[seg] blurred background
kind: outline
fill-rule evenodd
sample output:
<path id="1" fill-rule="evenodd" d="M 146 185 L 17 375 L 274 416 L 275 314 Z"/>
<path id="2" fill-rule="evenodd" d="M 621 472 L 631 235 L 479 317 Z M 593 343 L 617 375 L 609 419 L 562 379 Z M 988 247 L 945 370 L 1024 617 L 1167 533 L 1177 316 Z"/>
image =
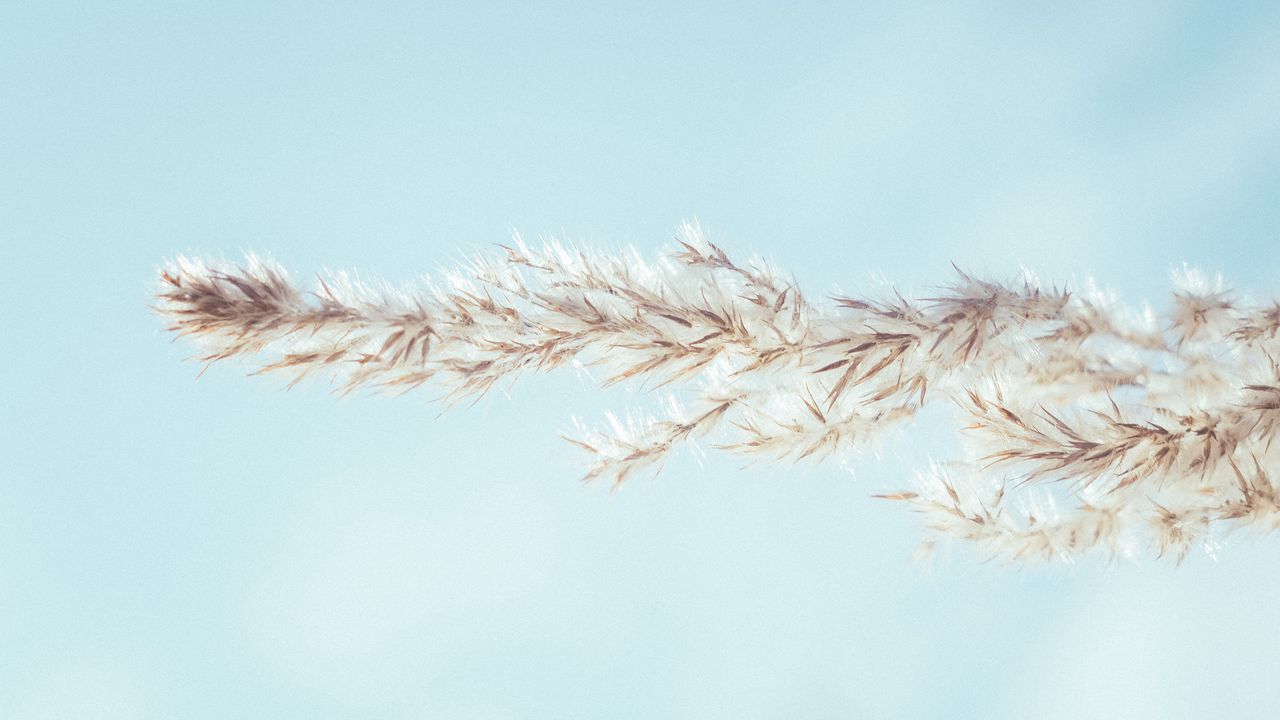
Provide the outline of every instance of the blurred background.
<path id="1" fill-rule="evenodd" d="M 659 477 L 636 480 L 618 492 L 578 482 L 581 457 L 557 437 L 571 422 L 647 401 L 639 387 L 605 394 L 571 372 L 522 379 L 511 390 L 444 417 L 428 396 L 334 398 L 321 382 L 286 392 L 279 378 L 246 378 L 244 365 L 200 370 L 147 307 L 159 263 L 181 252 L 234 259 L 247 249 L 271 254 L 301 278 L 324 268 L 357 268 L 363 277 L 408 282 L 519 232 L 658 252 L 670 246 L 675 224 L 694 217 L 731 253 L 759 253 L 793 274 L 811 296 L 876 287 L 883 277 L 916 294 L 950 278 L 950 263 L 1003 279 L 1023 269 L 1078 288 L 1091 276 L 1129 303 L 1165 305 L 1171 269 L 1190 262 L 1266 299 L 1280 280 L 1275 229 L 1280 219 L 1280 10 L 1273 3 L 975 4 L 543 4 L 32 2 L 8 0 L 0 10 L 0 718 L 447 718 L 1274 717 L 1280 661 L 1280 538 L 1227 537 L 1215 558 L 1196 553 L 1181 566 L 1144 560 L 1007 570 L 960 552 L 924 568 L 911 562 L 918 519 L 868 495 L 905 486 L 918 468 L 953 451 L 947 436 L 925 425 L 845 464 L 750 466 L 730 456 L 677 454 Z"/>

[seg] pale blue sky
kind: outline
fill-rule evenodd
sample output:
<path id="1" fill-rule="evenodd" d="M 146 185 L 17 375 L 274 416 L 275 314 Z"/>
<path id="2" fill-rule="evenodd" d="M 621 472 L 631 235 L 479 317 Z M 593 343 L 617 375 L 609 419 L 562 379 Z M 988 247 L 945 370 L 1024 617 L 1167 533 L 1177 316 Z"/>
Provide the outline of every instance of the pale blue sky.
<path id="1" fill-rule="evenodd" d="M 639 400 L 636 390 L 601 395 L 570 374 L 524 379 L 511 392 L 442 418 L 424 398 L 333 398 L 322 385 L 294 389 L 223 366 L 201 377 L 146 308 L 157 264 L 178 253 L 268 252 L 302 275 L 330 266 L 403 282 L 519 231 L 661 250 L 679 221 L 697 216 L 720 244 L 773 259 L 814 292 L 867 287 L 878 274 L 915 289 L 946 278 L 951 263 L 1004 276 L 1025 265 L 1049 280 L 1097 279 L 1131 301 L 1161 301 L 1170 268 L 1189 261 L 1267 296 L 1280 280 L 1275 228 L 1280 220 L 1280 12 L 1268 3 L 919 6 L 683 4 L 517 4 L 451 9 L 429 4 L 7 3 L 0 7 L 0 644 L 0 718 L 447 718 L 1274 717 L 1280 661 L 1280 539 L 1231 538 L 1216 561 L 1197 555 L 1179 569 L 1148 562 L 1009 572 L 955 557 L 925 572 L 907 562 L 918 533 L 914 519 L 867 496 L 902 484 L 947 443 L 928 427 L 850 466 L 740 468 L 734 459 L 677 456 L 662 475 L 615 492 L 577 483 L 579 457 L 556 438 L 574 414 L 590 418 Z"/>

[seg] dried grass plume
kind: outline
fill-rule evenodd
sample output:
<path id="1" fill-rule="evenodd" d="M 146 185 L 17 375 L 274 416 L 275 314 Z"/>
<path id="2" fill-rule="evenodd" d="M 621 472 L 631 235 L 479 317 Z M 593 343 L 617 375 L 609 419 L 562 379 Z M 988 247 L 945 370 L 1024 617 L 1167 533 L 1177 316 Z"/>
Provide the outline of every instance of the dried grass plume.
<path id="1" fill-rule="evenodd" d="M 398 392 L 431 385 L 450 403 L 473 399 L 521 373 L 578 364 L 604 368 L 607 384 L 640 380 L 670 392 L 666 415 L 640 423 L 618 421 L 565 438 L 587 453 L 586 479 L 620 484 L 642 472 L 657 470 L 670 451 L 691 438 L 706 438 L 715 449 L 766 460 L 820 459 L 872 440 L 888 428 L 907 424 L 929 403 L 949 404 L 968 449 L 961 459 L 924 468 L 911 488 L 879 496 L 917 511 L 925 523 L 925 551 L 943 541 L 964 540 L 985 557 L 1020 563 L 1148 552 L 1181 560 L 1195 546 L 1211 550 L 1229 530 L 1271 531 L 1280 526 L 1280 492 L 1272 476 L 1280 423 L 1280 372 L 1273 360 L 1280 330 L 1280 304 L 1252 305 L 1239 300 L 1218 281 L 1190 271 L 1180 274 L 1167 317 L 1128 313 L 1096 291 L 1082 294 L 1034 284 L 994 282 L 956 270 L 948 285 L 929 297 L 807 297 L 794 282 L 761 262 L 740 263 L 704 237 L 697 225 L 683 225 L 674 252 L 650 262 L 632 252 L 610 254 L 549 242 L 533 247 L 517 237 L 497 253 L 481 255 L 420 291 L 379 290 L 344 274 L 328 274 L 304 289 L 276 265 L 254 257 L 239 265 L 180 258 L 161 270 L 157 308 L 173 333 L 198 340 L 205 363 L 242 358 L 295 383 L 315 374 L 335 378 L 344 392 L 366 387 Z"/>

